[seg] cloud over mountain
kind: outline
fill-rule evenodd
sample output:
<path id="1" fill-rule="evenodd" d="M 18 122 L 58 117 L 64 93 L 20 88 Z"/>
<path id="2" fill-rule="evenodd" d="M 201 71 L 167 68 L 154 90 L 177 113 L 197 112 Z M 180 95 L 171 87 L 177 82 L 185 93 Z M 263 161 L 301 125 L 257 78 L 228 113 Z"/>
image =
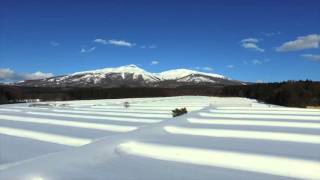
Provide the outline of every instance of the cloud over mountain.
<path id="1" fill-rule="evenodd" d="M 8 82 L 24 80 L 33 80 L 47 78 L 51 77 L 54 75 L 51 73 L 44 73 L 40 71 L 39 71 L 32 73 L 20 73 L 16 72 L 13 70 L 9 68 L 0 68 L 0 82 Z"/>

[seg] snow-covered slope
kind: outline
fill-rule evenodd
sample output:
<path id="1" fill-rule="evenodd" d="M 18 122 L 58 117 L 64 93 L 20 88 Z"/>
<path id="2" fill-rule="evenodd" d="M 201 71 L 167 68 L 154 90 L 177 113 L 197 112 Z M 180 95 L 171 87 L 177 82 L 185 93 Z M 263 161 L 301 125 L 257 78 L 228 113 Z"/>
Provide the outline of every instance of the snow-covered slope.
<path id="1" fill-rule="evenodd" d="M 115 74 L 120 74 L 123 79 L 125 79 L 127 75 L 132 75 L 133 77 L 133 79 L 137 79 L 141 76 L 143 80 L 151 82 L 159 81 L 160 79 L 154 74 L 146 71 L 142 69 L 135 65 L 131 64 L 131 65 L 122 66 L 114 68 L 107 68 L 89 71 L 78 72 L 71 74 L 71 76 L 78 75 L 87 74 L 94 75 L 98 74 L 102 75 Z"/>
<path id="2" fill-rule="evenodd" d="M 242 84 L 238 81 L 234 81 L 223 76 L 218 74 L 208 73 L 185 69 L 181 69 L 171 70 L 159 73 L 152 73 L 140 68 L 135 65 L 129 65 L 112 68 L 107 68 L 89 71 L 77 72 L 69 75 L 54 77 L 49 78 L 40 80 L 30 80 L 22 82 L 17 83 L 17 85 L 30 86 L 45 86 L 49 87 L 54 86 L 62 86 L 85 87 L 89 86 L 110 87 L 120 87 L 124 86 L 129 87 L 175 87 L 183 85 L 196 85 L 200 84 L 213 85 L 237 85 Z"/>
<path id="3" fill-rule="evenodd" d="M 35 179 L 49 180 L 62 179 L 109 179 L 113 180 L 124 179 L 148 180 L 153 179 L 199 179 L 203 180 L 220 179 L 257 179 L 261 180 L 278 179 L 320 179 L 320 110 L 282 107 L 259 103 L 254 100 L 242 98 L 224 98 L 192 96 L 182 97 L 155 98 L 53 102 L 41 106 L 29 107 L 25 104 L 4 105 L 0 106 L 0 145 L 1 149 L 0 158 L 0 179 L 12 179 L 16 180 Z M 189 114 L 175 118 L 170 118 L 170 110 L 177 107 L 187 107 Z M 127 110 L 123 106 L 123 102 L 129 102 L 130 106 Z"/>
<path id="4" fill-rule="evenodd" d="M 222 75 L 210 73 L 206 73 L 192 70 L 186 69 L 174 69 L 176 70 L 171 70 L 162 72 L 158 74 L 162 79 L 167 80 L 176 80 L 181 79 L 187 77 L 191 75 L 201 75 L 209 77 L 225 79 L 227 78 Z"/>

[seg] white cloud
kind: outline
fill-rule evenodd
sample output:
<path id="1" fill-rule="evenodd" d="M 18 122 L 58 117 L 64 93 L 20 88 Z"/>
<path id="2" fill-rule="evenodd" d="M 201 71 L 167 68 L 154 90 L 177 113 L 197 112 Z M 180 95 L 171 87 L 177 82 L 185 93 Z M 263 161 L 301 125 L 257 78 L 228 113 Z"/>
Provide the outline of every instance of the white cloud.
<path id="1" fill-rule="evenodd" d="M 7 80 L 15 77 L 15 72 L 12 70 L 8 68 L 0 68 L 0 81 L 5 80 Z"/>
<path id="2" fill-rule="evenodd" d="M 50 41 L 50 45 L 54 46 L 55 47 L 59 46 L 61 44 L 55 41 Z"/>
<path id="3" fill-rule="evenodd" d="M 256 59 L 254 60 L 252 60 L 252 62 L 253 64 L 258 65 L 263 64 L 263 61 Z"/>
<path id="4" fill-rule="evenodd" d="M 93 47 L 89 48 L 81 48 L 80 52 L 83 53 L 89 53 L 95 50 L 96 48 L 97 47 Z"/>
<path id="5" fill-rule="evenodd" d="M 143 45 L 141 46 L 140 47 L 140 48 L 145 49 L 154 49 L 158 47 L 156 45 L 152 45 L 146 46 L 148 45 Z"/>
<path id="6" fill-rule="evenodd" d="M 320 55 L 310 54 L 305 54 L 301 55 L 302 57 L 308 60 L 315 61 L 320 61 Z"/>
<path id="7" fill-rule="evenodd" d="M 243 43 L 257 43 L 260 41 L 256 38 L 247 38 L 240 41 Z"/>
<path id="8" fill-rule="evenodd" d="M 44 73 L 40 71 L 36 71 L 38 72 L 26 74 L 22 74 L 23 78 L 24 79 L 29 80 L 42 79 L 51 77 L 54 75 L 51 73 Z"/>
<path id="9" fill-rule="evenodd" d="M 151 60 L 151 65 L 158 65 L 160 62 L 156 60 L 152 61 Z"/>
<path id="10" fill-rule="evenodd" d="M 213 68 L 209 67 L 203 67 L 202 70 L 207 71 L 213 71 Z"/>
<path id="11" fill-rule="evenodd" d="M 261 52 L 264 52 L 265 50 L 259 47 L 257 44 L 259 41 L 258 39 L 254 38 L 247 38 L 242 40 L 241 41 L 241 46 L 244 48 L 253 50 Z"/>
<path id="12" fill-rule="evenodd" d="M 250 62 L 255 65 L 259 65 L 270 62 L 270 59 L 258 60 L 260 59 L 255 59 Z"/>
<path id="13" fill-rule="evenodd" d="M 151 45 L 147 47 L 150 49 L 154 49 L 158 47 L 155 45 Z"/>
<path id="14" fill-rule="evenodd" d="M 243 43 L 242 46 L 247 49 L 252 49 L 260 52 L 264 52 L 265 50 L 259 47 L 258 46 L 257 44 L 253 43 Z"/>
<path id="15" fill-rule="evenodd" d="M 111 39 L 113 40 L 108 40 L 108 43 L 112 45 L 119 46 L 131 47 L 136 46 L 134 45 L 136 44 L 132 43 L 122 40 L 117 40 Z"/>
<path id="16" fill-rule="evenodd" d="M 226 66 L 226 67 L 231 69 L 232 68 L 236 67 L 235 66 L 231 64 L 229 65 Z"/>
<path id="17" fill-rule="evenodd" d="M 18 73 L 11 69 L 7 68 L 0 68 L 0 82 L 10 82 L 24 80 L 29 80 L 42 79 L 51 77 L 54 75 L 51 73 L 44 73 L 40 71 L 38 71 L 34 73 Z"/>
<path id="18" fill-rule="evenodd" d="M 95 39 L 94 42 L 104 44 L 108 44 L 108 41 L 103 39 Z"/>
<path id="19" fill-rule="evenodd" d="M 311 34 L 309 35 L 297 37 L 297 39 L 292 41 L 289 41 L 284 43 L 279 47 L 276 48 L 276 51 L 282 52 L 291 51 L 296 51 L 306 49 L 310 49 L 319 48 L 320 46 L 320 34 Z"/>
<path id="20" fill-rule="evenodd" d="M 272 60 L 268 59 L 264 59 L 262 60 L 256 59 L 250 61 L 244 60 L 243 63 L 244 65 L 248 65 L 251 64 L 255 65 L 259 65 L 270 62 Z M 229 68 L 231 67 L 226 66 Z"/>
<path id="21" fill-rule="evenodd" d="M 203 67 L 202 67 L 196 66 L 198 67 L 193 68 L 197 70 L 208 71 L 213 71 L 213 68 L 207 66 Z"/>
<path id="22" fill-rule="evenodd" d="M 128 47 L 132 47 L 136 45 L 137 44 L 133 43 L 123 40 L 118 40 L 112 39 L 108 40 L 102 39 L 95 39 L 94 42 L 97 43 L 103 44 L 105 45 L 109 44 L 110 45 L 119 46 Z"/>

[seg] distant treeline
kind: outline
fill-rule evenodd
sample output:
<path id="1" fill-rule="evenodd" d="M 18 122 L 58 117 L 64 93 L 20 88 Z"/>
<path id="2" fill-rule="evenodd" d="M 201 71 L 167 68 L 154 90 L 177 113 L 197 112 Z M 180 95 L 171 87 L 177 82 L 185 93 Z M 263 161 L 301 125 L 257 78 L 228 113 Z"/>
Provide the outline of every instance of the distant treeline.
<path id="1" fill-rule="evenodd" d="M 36 87 L 30 87 L 12 86 L 4 85 L 0 86 L 0 104 L 9 103 L 15 103 L 30 99 L 39 99 L 43 101 L 83 100 L 92 99 L 107 99 L 122 98 L 145 97 L 164 97 L 171 96 L 194 95 L 214 96 L 241 97 L 253 98 L 266 103 L 288 106 L 302 107 L 311 106 L 320 106 L 320 82 L 315 82 L 307 80 L 305 81 L 289 81 L 278 83 L 265 83 L 246 85 L 218 87 L 191 87 L 193 86 L 174 88 L 129 88 L 125 87 L 121 88 L 111 88 L 107 89 L 103 88 L 58 88 Z"/>
<path id="2" fill-rule="evenodd" d="M 53 101 L 76 100 L 103 99 L 127 98 L 142 97 L 165 97 L 170 96 L 193 95 L 205 95 L 210 96 L 216 91 L 215 88 L 205 88 L 191 87 L 169 88 L 130 88 L 126 87 L 118 88 L 100 88 L 96 87 L 84 88 L 76 88 L 72 87 L 68 88 L 59 88 L 37 87 L 32 87 L 10 86 L 2 85 L 0 88 L 0 104 L 9 103 L 21 102 L 27 100 L 35 99 L 39 99 L 42 101 Z"/>
<path id="3" fill-rule="evenodd" d="M 221 92 L 221 96 L 231 96 L 244 97 L 256 99 L 260 101 L 272 104 L 280 105 L 285 106 L 299 107 L 314 106 L 320 106 L 320 82 L 316 82 L 307 80 L 305 81 L 289 81 L 277 83 L 262 83 L 254 84 L 246 86 L 232 86 L 224 87 Z"/>

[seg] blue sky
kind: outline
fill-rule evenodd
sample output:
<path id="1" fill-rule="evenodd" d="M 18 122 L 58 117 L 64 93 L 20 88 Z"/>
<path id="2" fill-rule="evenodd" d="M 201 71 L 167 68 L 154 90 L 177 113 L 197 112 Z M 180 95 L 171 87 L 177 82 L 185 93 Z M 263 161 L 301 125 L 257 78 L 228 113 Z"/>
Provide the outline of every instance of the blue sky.
<path id="1" fill-rule="evenodd" d="M 274 81 L 307 79 L 320 80 L 320 1 L 316 0 L 271 0 L 267 1 L 247 0 L 234 0 L 224 1 L 202 0 L 198 1 L 190 0 L 147 0 L 110 0 L 106 1 L 98 0 L 30 0 L 26 1 L 16 0 L 1 0 L 0 12 L 0 80 L 6 81 L 66 74 L 79 71 L 132 64 L 136 64 L 149 71 L 156 72 L 177 68 L 190 68 L 222 74 L 235 79 L 246 81 L 262 81 L 269 82 Z"/>

